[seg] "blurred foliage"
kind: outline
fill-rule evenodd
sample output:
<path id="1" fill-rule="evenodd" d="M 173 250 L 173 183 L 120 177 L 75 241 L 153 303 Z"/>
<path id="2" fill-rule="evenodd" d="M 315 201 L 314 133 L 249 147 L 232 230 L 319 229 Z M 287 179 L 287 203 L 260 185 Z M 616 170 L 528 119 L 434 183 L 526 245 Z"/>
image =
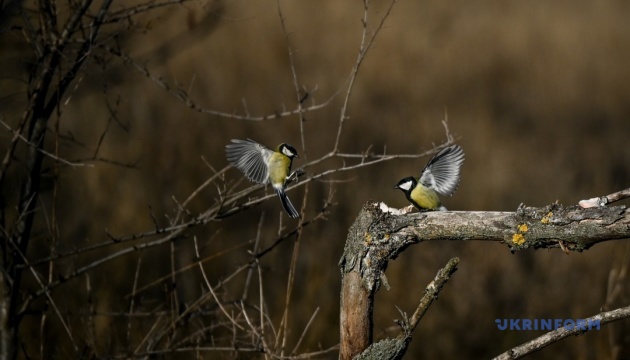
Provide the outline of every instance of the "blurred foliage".
<path id="1" fill-rule="evenodd" d="M 350 102 L 341 145 L 342 152 L 420 153 L 444 141 L 443 117 L 466 152 L 460 187 L 453 197 L 442 201 L 451 210 L 515 210 L 520 203 L 538 207 L 557 201 L 566 204 L 620 190 L 630 185 L 630 3 L 618 0 L 588 1 L 427 1 L 398 1 L 362 66 Z M 68 160 L 92 159 L 103 134 L 95 168 L 65 168 L 59 176 L 55 200 L 49 185 L 40 193 L 43 206 L 56 201 L 59 243 L 51 244 L 45 217 L 41 217 L 30 259 L 108 240 L 107 231 L 116 236 L 143 232 L 165 222 L 188 195 L 214 173 L 203 160 L 217 170 L 225 167 L 224 147 L 231 138 L 251 138 L 272 147 L 283 141 L 293 144 L 301 154 L 294 167 L 328 153 L 334 144 L 343 96 L 361 39 L 363 3 L 330 1 L 281 1 L 299 84 L 309 91 L 306 103 L 334 98 L 323 110 L 305 113 L 303 145 L 298 116 L 258 122 L 237 120 L 195 112 L 120 59 L 91 62 L 61 109 L 59 133 L 74 140 L 61 142 L 60 155 Z M 488 358 L 536 336 L 538 332 L 500 332 L 493 321 L 498 318 L 583 318 L 598 312 L 605 302 L 608 273 L 626 254 L 624 242 L 603 243 L 582 254 L 566 255 L 560 251 L 528 251 L 511 255 L 505 246 L 482 242 L 426 243 L 410 248 L 390 265 L 387 274 L 392 289 L 376 294 L 376 339 L 392 334 L 398 307 L 410 313 L 436 271 L 455 255 L 461 259 L 459 269 L 416 330 L 407 358 Z M 198 2 L 168 8 L 140 18 L 145 31 L 121 32 L 118 43 L 139 64 L 186 91 L 199 106 L 228 113 L 272 114 L 297 105 L 288 52 L 275 1 Z M 321 308 L 302 345 L 302 349 L 326 348 L 338 342 L 339 260 L 347 232 L 361 206 L 370 199 L 401 207 L 407 205 L 403 196 L 392 188 L 401 177 L 418 175 L 427 159 L 398 159 L 348 173 L 337 173 L 308 186 L 306 215 L 317 213 L 332 186 L 336 194 L 328 219 L 306 228 L 302 236 L 291 309 L 290 336 L 295 341 L 317 307 Z M 116 259 L 54 293 L 73 328 L 88 328 L 99 351 L 124 347 L 127 320 L 105 314 L 129 311 L 128 298 L 140 257 L 139 287 L 171 273 L 169 245 Z M 271 245 L 281 224 L 292 224 L 274 198 L 243 213 L 192 229 L 174 243 L 177 268 L 194 260 L 193 236 L 199 241 L 202 258 L 255 239 L 261 215 L 265 221 L 260 243 Z M 0 116 L 12 127 L 19 121 L 25 100 L 24 84 L 29 68 L 29 49 L 13 31 L 1 34 Z M 266 302 L 276 325 L 282 316 L 293 241 L 282 244 L 262 260 Z M 563 356 L 579 359 L 603 358 L 610 354 L 606 329 L 556 344 L 533 356 L 544 358 Z M 248 260 L 248 243 L 204 264 L 213 284 Z M 68 338 L 52 324 L 41 330 L 39 317 L 27 318 L 21 333 L 25 345 L 44 337 L 49 347 Z M 201 276 L 191 271 L 178 276 L 176 293 L 182 305 L 194 301 L 203 291 Z M 161 282 L 139 298 L 140 307 L 159 308 L 169 295 Z M 115 246 L 81 259 L 69 258 L 58 264 L 55 272 L 69 271 L 115 250 Z M 202 212 L 217 199 L 216 189 L 207 188 L 187 208 L 192 214 Z M 9 199 L 19 187 L 19 169 L 10 180 L 1 191 Z M 376 0 L 370 7 L 370 19 L 379 19 L 388 3 Z M 136 342 L 147 333 L 150 321 L 131 330 Z M 301 207 L 304 187 L 288 193 L 297 208 Z M 226 182 L 242 181 L 242 175 L 233 169 L 226 173 Z M 11 133 L 0 133 L 0 149 L 4 154 Z M 239 298 L 242 279 L 230 285 Z M 322 172 L 328 164 L 311 167 L 309 173 Z M 85 318 L 88 311 L 105 315 Z M 60 349 L 61 358 L 72 352 Z"/>

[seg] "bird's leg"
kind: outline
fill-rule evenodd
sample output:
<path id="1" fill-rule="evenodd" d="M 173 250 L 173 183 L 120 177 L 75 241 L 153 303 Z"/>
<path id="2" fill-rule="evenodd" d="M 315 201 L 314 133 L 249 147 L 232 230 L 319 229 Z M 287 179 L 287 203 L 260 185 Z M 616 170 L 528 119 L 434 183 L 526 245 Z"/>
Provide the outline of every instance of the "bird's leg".
<path id="1" fill-rule="evenodd" d="M 300 168 L 299 168 L 295 170 L 287 177 L 286 182 L 286 184 L 288 184 L 293 181 L 296 180 L 297 180 L 298 177 L 303 175 L 306 173 Z"/>

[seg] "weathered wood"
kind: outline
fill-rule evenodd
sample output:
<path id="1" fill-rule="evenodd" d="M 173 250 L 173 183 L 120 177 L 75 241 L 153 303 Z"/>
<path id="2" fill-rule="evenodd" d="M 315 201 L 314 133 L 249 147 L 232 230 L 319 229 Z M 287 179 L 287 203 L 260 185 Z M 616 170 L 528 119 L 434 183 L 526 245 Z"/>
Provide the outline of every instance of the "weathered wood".
<path id="1" fill-rule="evenodd" d="M 461 212 L 457 211 L 416 213 L 402 216 L 412 221 L 411 225 L 397 231 L 390 236 L 405 238 L 410 242 L 441 240 L 477 240 L 498 241 L 504 243 L 513 251 L 529 248 L 553 248 L 561 247 L 561 241 L 568 250 L 579 251 L 587 249 L 599 242 L 630 237 L 630 211 L 626 206 L 601 207 L 584 209 L 577 206 L 566 207 L 558 204 L 554 204 L 541 208 L 521 207 L 515 212 Z"/>
<path id="2" fill-rule="evenodd" d="M 341 337 L 345 339 L 340 345 L 340 359 L 351 359 L 356 354 L 360 353 L 372 343 L 373 315 L 373 293 L 363 288 L 359 272 L 353 271 L 344 275 L 341 298 L 340 327 L 340 331 Z"/>
<path id="3" fill-rule="evenodd" d="M 554 204 L 540 208 L 520 206 L 516 212 L 484 212 L 436 211 L 397 215 L 382 210 L 378 203 L 367 203 L 363 208 L 349 231 L 340 265 L 342 275 L 340 341 L 340 359 L 351 359 L 363 352 L 372 343 L 374 294 L 380 286 L 388 261 L 396 258 L 407 246 L 425 241 L 446 240 L 475 240 L 498 241 L 507 245 L 511 252 L 529 248 L 560 248 L 564 251 L 583 251 L 602 241 L 630 238 L 630 212 L 626 206 L 584 208 L 573 206 L 566 207 L 559 204 Z M 398 354 L 405 352 L 407 342 L 398 342 L 395 347 Z"/>
<path id="4" fill-rule="evenodd" d="M 340 336 L 345 340 L 340 343 L 340 359 L 349 360 L 369 346 L 372 342 L 373 314 L 373 306 L 374 292 L 364 285 L 362 275 L 360 270 L 362 266 L 359 259 L 363 257 L 365 248 L 361 243 L 364 234 L 368 233 L 370 225 L 373 221 L 373 212 L 367 211 L 365 206 L 349 230 L 348 238 L 346 242 L 344 253 L 339 263 L 341 268 L 342 282 L 340 305 Z"/>
<path id="5" fill-rule="evenodd" d="M 366 350 L 354 357 L 354 360 L 399 360 L 403 358 L 410 342 L 415 328 L 432 302 L 437 298 L 440 291 L 456 270 L 459 262 L 459 258 L 451 258 L 444 268 L 439 270 L 433 281 L 427 286 L 417 308 L 410 318 L 407 314 L 401 311 L 402 319 L 396 321 L 401 328 L 400 334 L 396 338 L 390 339 L 384 339 L 368 346 Z"/>

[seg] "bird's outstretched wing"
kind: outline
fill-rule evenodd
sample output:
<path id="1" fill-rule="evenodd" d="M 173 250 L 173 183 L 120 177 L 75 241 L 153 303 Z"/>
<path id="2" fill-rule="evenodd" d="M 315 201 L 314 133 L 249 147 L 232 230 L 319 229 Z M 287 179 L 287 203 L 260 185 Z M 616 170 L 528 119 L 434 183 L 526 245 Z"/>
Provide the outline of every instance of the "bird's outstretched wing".
<path id="1" fill-rule="evenodd" d="M 243 172 L 249 180 L 258 183 L 265 183 L 268 179 L 268 163 L 273 151 L 260 144 L 250 139 L 246 140 L 231 139 L 232 144 L 226 145 L 226 150 L 227 160 L 234 166 Z"/>
<path id="2" fill-rule="evenodd" d="M 460 177 L 460 169 L 464 159 L 464 155 L 463 151 L 459 145 L 453 145 L 443 149 L 430 160 L 423 170 L 419 180 L 421 184 L 432 189 L 441 194 L 449 196 L 454 193 L 458 185 Z"/>

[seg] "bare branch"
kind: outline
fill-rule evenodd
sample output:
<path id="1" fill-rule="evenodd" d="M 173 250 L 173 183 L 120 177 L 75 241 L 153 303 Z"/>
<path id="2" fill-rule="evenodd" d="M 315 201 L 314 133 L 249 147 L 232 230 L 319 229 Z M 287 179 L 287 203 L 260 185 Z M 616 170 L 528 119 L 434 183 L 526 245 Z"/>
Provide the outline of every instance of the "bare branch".
<path id="1" fill-rule="evenodd" d="M 154 75 L 144 66 L 139 65 L 129 56 L 117 49 L 109 47 L 105 47 L 110 53 L 119 57 L 126 63 L 130 65 L 145 76 L 164 89 L 171 95 L 183 103 L 192 110 L 204 114 L 226 118 L 239 120 L 256 121 L 263 121 L 287 117 L 294 115 L 299 115 L 305 112 L 315 111 L 327 107 L 334 98 L 336 93 L 328 99 L 321 103 L 305 107 L 299 102 L 296 109 L 290 110 L 278 111 L 274 114 L 253 116 L 248 114 L 240 115 L 235 112 L 229 113 L 205 108 L 198 105 L 192 100 L 187 92 L 181 88 L 170 85 L 167 81 L 160 77 Z"/>
<path id="2" fill-rule="evenodd" d="M 405 215 L 392 215 L 384 204 L 367 203 L 364 207 L 349 231 L 343 255 L 339 263 L 342 273 L 340 359 L 350 359 L 364 351 L 372 342 L 373 307 L 374 295 L 381 285 L 383 274 L 389 261 L 395 258 L 410 245 L 433 240 L 475 240 L 498 241 L 506 244 L 513 251 L 529 248 L 552 248 L 561 246 L 571 251 L 584 251 L 599 242 L 613 239 L 630 238 L 630 210 L 624 206 L 583 209 L 577 206 L 569 207 L 553 204 L 543 208 L 529 208 L 522 206 L 515 212 L 458 212 L 442 211 L 424 212 Z M 392 355 L 386 358 L 397 359 L 405 352 L 408 340 L 402 341 L 397 340 L 382 341 L 375 351 L 389 351 Z M 403 329 L 407 333 L 412 324 L 416 325 L 422 313 L 421 307 Z"/>
<path id="3" fill-rule="evenodd" d="M 459 258 L 452 258 L 446 265 L 445 267 L 439 270 L 434 279 L 426 288 L 424 295 L 409 321 L 405 325 L 403 333 L 400 337 L 404 337 L 411 336 L 411 334 L 430 306 L 434 299 L 437 299 L 438 294 L 446 283 L 457 269 L 457 266 L 459 262 Z"/>
<path id="4" fill-rule="evenodd" d="M 471 240 L 497 241 L 506 244 L 512 252 L 530 248 L 560 248 L 560 241 L 571 251 L 584 251 L 599 242 L 630 237 L 628 226 L 630 222 L 630 211 L 625 206 L 585 209 L 575 206 L 566 207 L 559 204 L 553 204 L 542 208 L 534 208 L 522 206 L 515 212 L 470 212 L 456 211 L 416 213 L 392 219 L 391 225 L 400 227 L 390 235 L 398 241 Z"/>
<path id="5" fill-rule="evenodd" d="M 226 310 L 219 298 L 217 296 L 212 286 L 209 281 L 206 273 L 201 263 L 198 263 L 198 266 L 201 273 L 205 282 L 206 286 L 208 290 L 212 296 L 215 302 L 219 307 L 223 313 L 235 326 L 241 330 L 244 328 L 235 320 L 234 320 Z M 196 254 L 197 258 L 199 258 L 198 246 L 195 246 Z"/>
<path id="6" fill-rule="evenodd" d="M 623 190 L 613 193 L 609 195 L 579 201 L 579 205 L 584 208 L 587 208 L 599 206 L 605 206 L 611 203 L 625 199 L 630 197 L 630 188 Z"/>
<path id="7" fill-rule="evenodd" d="M 75 352 L 78 352 L 78 347 L 71 330 L 67 323 L 64 319 L 55 301 L 51 295 L 49 291 L 44 291 L 46 297 L 53 308 L 66 334 L 67 334 L 73 345 Z M 30 271 L 40 287 L 41 289 L 46 289 L 46 286 L 42 280 L 42 279 L 35 269 L 31 267 Z M 12 243 L 9 244 L 14 247 L 15 253 L 17 254 L 25 260 L 27 259 L 24 255 L 16 245 Z"/>
<path id="8" fill-rule="evenodd" d="M 535 352 L 551 344 L 570 336 L 580 336 L 587 332 L 595 329 L 599 330 L 601 325 L 630 317 L 630 306 L 602 313 L 583 320 L 590 326 L 581 326 L 561 327 L 526 343 L 517 347 L 513 348 L 502 354 L 494 358 L 494 360 L 511 360 L 518 359 Z"/>
<path id="9" fill-rule="evenodd" d="M 298 77 L 294 61 L 294 53 L 289 40 L 289 34 L 286 27 L 284 16 L 283 16 L 280 4 L 280 0 L 277 0 L 277 5 L 278 13 L 288 52 L 289 62 L 296 97 L 297 109 L 299 113 L 300 132 L 302 148 L 302 152 L 304 156 L 305 162 L 308 158 L 308 154 L 304 134 L 304 127 L 303 125 L 305 120 L 303 106 L 304 100 L 308 97 L 308 93 L 302 95 L 300 92 Z"/>
<path id="10" fill-rule="evenodd" d="M 8 131 L 13 132 L 14 136 L 21 140 L 28 145 L 37 148 L 37 152 L 38 151 L 45 155 L 54 160 L 65 164 L 74 167 L 80 167 L 84 166 L 89 167 L 94 167 L 94 164 L 89 164 L 78 162 L 72 162 L 59 157 L 45 150 L 37 145 L 32 143 L 16 130 L 13 130 L 8 124 L 1 120 L 0 119 L 0 124 L 2 124 Z"/>
<path id="11" fill-rule="evenodd" d="M 180 4 L 188 1 L 186 0 L 165 0 L 160 2 L 148 1 L 147 3 L 141 4 L 126 8 L 123 8 L 108 15 L 105 21 L 107 23 L 119 23 L 125 20 L 129 20 L 136 15 L 141 13 L 148 12 L 173 5 Z"/>
<path id="12" fill-rule="evenodd" d="M 287 281 L 287 288 L 283 315 L 279 329 L 280 329 L 276 337 L 276 348 L 280 347 L 280 356 L 284 356 L 284 351 L 286 346 L 288 333 L 289 311 L 294 282 L 295 282 L 295 276 L 300 246 L 300 241 L 302 233 L 303 227 L 299 226 L 297 229 L 297 234 L 293 249 L 290 268 Z M 280 334 L 283 334 L 282 341 L 279 345 L 278 343 Z M 305 201 L 308 191 L 308 186 L 305 187 Z"/>
<path id="13" fill-rule="evenodd" d="M 295 356 L 297 353 L 297 351 L 302 342 L 305 337 L 306 334 L 312 323 L 316 317 L 319 312 L 319 308 L 318 306 L 311 316 L 308 322 L 303 330 L 301 335 L 293 350 L 291 352 L 290 356 Z"/>
<path id="14" fill-rule="evenodd" d="M 364 12 L 362 20 L 363 29 L 360 46 L 356 61 L 351 73 L 348 86 L 340 113 L 338 129 L 334 147 L 331 153 L 334 154 L 339 151 L 339 145 L 342 133 L 344 121 L 347 117 L 347 110 L 350 98 L 353 91 L 355 82 L 362 64 L 368 51 L 371 47 L 376 37 L 383 27 L 392 10 L 396 0 L 391 1 L 385 13 L 381 19 L 376 29 L 370 34 L 368 34 L 368 16 L 369 0 L 364 0 Z"/>

